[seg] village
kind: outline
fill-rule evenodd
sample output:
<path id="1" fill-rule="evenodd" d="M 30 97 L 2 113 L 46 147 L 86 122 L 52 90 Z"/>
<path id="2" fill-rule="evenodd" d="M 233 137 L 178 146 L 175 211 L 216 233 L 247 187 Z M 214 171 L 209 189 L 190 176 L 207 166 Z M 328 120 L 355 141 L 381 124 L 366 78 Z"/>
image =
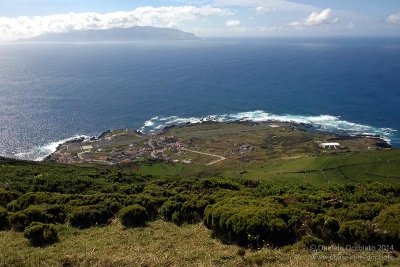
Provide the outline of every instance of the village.
<path id="1" fill-rule="evenodd" d="M 379 138 L 365 137 L 338 136 L 327 133 L 316 133 L 305 130 L 303 126 L 290 123 L 268 124 L 248 124 L 241 122 L 227 124 L 223 123 L 193 125 L 168 129 L 155 133 L 145 134 L 135 130 L 124 129 L 104 132 L 98 137 L 93 137 L 88 139 L 80 138 L 66 142 L 58 147 L 56 152 L 49 156 L 48 160 L 66 164 L 87 163 L 94 163 L 110 165 L 157 161 L 187 164 L 200 164 L 208 166 L 221 163 L 227 159 L 249 162 L 254 161 L 262 161 L 281 157 L 281 155 L 300 156 L 312 155 L 316 153 L 343 153 L 351 151 L 357 151 L 389 148 L 388 144 Z"/>
<path id="2" fill-rule="evenodd" d="M 189 157 L 185 157 L 185 154 L 196 154 L 206 156 L 210 158 L 209 166 L 225 159 L 225 157 L 209 153 L 205 153 L 185 148 L 183 142 L 172 136 L 168 136 L 150 135 L 147 139 L 135 132 L 133 133 L 127 130 L 125 131 L 111 131 L 102 135 L 98 138 L 91 138 L 87 140 L 81 138 L 67 142 L 59 146 L 56 152 L 51 155 L 50 159 L 64 164 L 81 163 L 97 163 L 111 165 L 135 162 L 139 162 L 146 159 L 150 160 L 172 162 L 176 163 L 180 162 L 186 164 L 191 164 L 193 160 Z M 127 144 L 128 138 L 133 142 Z"/>

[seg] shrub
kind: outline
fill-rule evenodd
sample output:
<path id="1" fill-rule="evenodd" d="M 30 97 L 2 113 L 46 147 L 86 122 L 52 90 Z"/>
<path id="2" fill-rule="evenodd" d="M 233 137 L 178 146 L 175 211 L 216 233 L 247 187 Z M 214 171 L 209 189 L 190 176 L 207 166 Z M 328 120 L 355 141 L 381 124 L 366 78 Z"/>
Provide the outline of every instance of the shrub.
<path id="1" fill-rule="evenodd" d="M 184 217 L 180 211 L 177 211 L 173 213 L 171 217 L 171 221 L 176 224 L 179 225 L 181 225 L 184 221 Z"/>
<path id="2" fill-rule="evenodd" d="M 68 219 L 70 223 L 73 227 L 80 228 L 88 228 L 92 226 L 101 225 L 106 225 L 113 214 L 109 212 L 106 206 L 102 205 L 91 205 L 85 206 L 74 207 L 69 215 Z"/>
<path id="3" fill-rule="evenodd" d="M 4 230 L 9 229 L 9 214 L 8 214 L 7 210 L 1 207 L 0 208 L 0 230 Z"/>
<path id="4" fill-rule="evenodd" d="M 279 215 L 285 222 L 288 226 L 287 230 L 281 233 L 277 232 L 277 239 L 279 240 L 283 238 L 286 239 L 286 242 L 292 243 L 300 239 L 310 231 L 309 226 L 313 216 L 313 214 L 305 209 L 302 209 L 295 207 L 288 206 L 288 207 L 279 211 L 280 215 Z"/>
<path id="5" fill-rule="evenodd" d="M 239 257 L 244 257 L 246 253 L 246 250 L 242 248 L 239 248 L 237 251 L 237 255 L 241 256 Z"/>
<path id="6" fill-rule="evenodd" d="M 53 225 L 35 222 L 30 225 L 25 229 L 24 233 L 24 237 L 26 237 L 29 241 L 32 246 L 42 246 L 50 244 L 52 244 L 58 241 L 58 236 L 57 231 Z"/>
<path id="7" fill-rule="evenodd" d="M 324 243 L 324 241 L 319 238 L 310 235 L 307 235 L 303 236 L 298 244 L 300 245 L 300 247 L 307 249 L 312 249 L 310 250 L 317 249 L 319 245 L 323 245 Z"/>
<path id="8" fill-rule="evenodd" d="M 45 203 L 50 199 L 52 195 L 51 193 L 37 192 L 32 192 L 24 194 L 17 199 L 11 202 L 7 205 L 7 209 L 11 211 L 17 211 L 25 209 L 32 205 L 37 205 Z"/>
<path id="9" fill-rule="evenodd" d="M 283 245 L 293 243 L 296 239 L 294 227 L 301 223 L 301 216 L 297 218 L 292 217 L 288 211 L 282 206 L 272 202 L 268 199 L 263 199 L 247 197 L 236 197 L 223 200 L 207 207 L 205 211 L 204 222 L 207 227 L 212 230 L 215 235 L 223 240 L 237 243 L 246 246 L 259 247 L 268 242 L 273 245 Z"/>
<path id="10" fill-rule="evenodd" d="M 124 185 L 120 187 L 120 191 L 126 194 L 137 194 L 142 193 L 144 189 L 144 185 L 142 184 L 133 184 L 128 185 Z"/>
<path id="11" fill-rule="evenodd" d="M 210 179 L 205 179 L 201 180 L 197 183 L 201 188 L 212 189 L 223 189 L 232 190 L 236 191 L 240 189 L 240 184 L 231 180 L 227 179 L 217 178 L 208 178 Z"/>
<path id="12" fill-rule="evenodd" d="M 178 194 L 166 201 L 161 207 L 159 211 L 160 213 L 166 221 L 171 221 L 179 225 L 183 223 L 196 223 L 202 220 L 204 216 L 204 211 L 206 206 L 210 204 L 212 200 L 208 197 L 201 197 L 194 195 Z"/>
<path id="13" fill-rule="evenodd" d="M 381 203 L 376 203 L 373 202 L 369 203 L 365 203 L 356 205 L 349 207 L 348 216 L 349 219 L 352 220 L 360 219 L 361 220 L 372 220 L 379 214 L 381 210 L 383 210 L 385 206 Z"/>
<path id="14" fill-rule="evenodd" d="M 10 220 L 10 224 L 12 228 L 18 231 L 22 231 L 29 225 L 33 222 L 52 223 L 64 223 L 66 215 L 64 207 L 59 205 L 35 205 L 29 207 L 25 210 L 19 211 L 11 215 L 9 219 Z"/>
<path id="15" fill-rule="evenodd" d="M 69 205 L 74 206 L 78 206 L 99 205 L 104 204 L 109 205 L 106 203 L 116 202 L 124 202 L 126 197 L 125 195 L 114 193 L 116 194 L 104 194 L 94 193 L 96 194 L 88 195 L 79 195 L 75 198 L 68 202 Z"/>
<path id="16" fill-rule="evenodd" d="M 339 229 L 338 234 L 343 243 L 350 244 L 369 244 L 374 243 L 378 241 L 374 224 L 368 221 L 358 220 L 352 220 L 354 221 L 349 221 L 342 224 Z"/>
<path id="17" fill-rule="evenodd" d="M 182 207 L 182 203 L 180 202 L 175 201 L 171 200 L 169 200 L 165 202 L 164 203 L 161 207 L 159 213 L 160 211 L 161 216 L 167 221 L 171 221 L 172 219 L 172 214 L 173 216 L 174 212 L 178 212 L 180 211 Z"/>
<path id="18" fill-rule="evenodd" d="M 339 221 L 335 218 L 327 216 L 322 214 L 318 214 L 311 222 L 310 227 L 313 233 L 314 234 L 320 238 L 327 241 L 337 241 L 338 236 L 338 232 L 340 227 Z"/>
<path id="19" fill-rule="evenodd" d="M 0 189 L 0 206 L 7 206 L 8 203 L 18 198 L 19 197 L 19 193 L 12 191 L 8 191 L 1 188 Z"/>
<path id="20" fill-rule="evenodd" d="M 382 211 L 380 213 L 373 221 L 375 223 L 380 236 L 385 242 L 395 245 L 396 247 L 400 247 L 400 229 L 399 225 L 400 219 L 400 204 L 396 204 L 391 206 L 390 206 Z"/>
<path id="21" fill-rule="evenodd" d="M 19 212 L 12 214 L 9 218 L 9 222 L 12 228 L 17 231 L 23 231 L 28 224 L 27 221 L 27 215 L 23 212 Z"/>
<path id="22" fill-rule="evenodd" d="M 124 208 L 120 210 L 119 217 L 122 224 L 126 227 L 130 227 L 141 226 L 145 224 L 145 222 L 149 219 L 148 214 L 145 208 L 139 205 L 135 204 Z"/>
<path id="23" fill-rule="evenodd" d="M 192 197 L 191 199 L 187 201 L 182 204 L 181 213 L 183 218 L 183 222 L 190 223 L 196 223 L 202 220 L 204 216 L 204 211 L 207 206 L 209 203 L 208 199 L 202 198 Z"/>
<path id="24" fill-rule="evenodd" d="M 152 194 L 144 193 L 140 193 L 142 194 L 135 195 L 130 197 L 126 204 L 129 205 L 137 204 L 145 208 L 148 213 L 149 217 L 152 219 L 156 218 L 158 215 L 158 211 L 166 199 L 165 197 L 160 196 L 156 197 L 151 195 Z"/>

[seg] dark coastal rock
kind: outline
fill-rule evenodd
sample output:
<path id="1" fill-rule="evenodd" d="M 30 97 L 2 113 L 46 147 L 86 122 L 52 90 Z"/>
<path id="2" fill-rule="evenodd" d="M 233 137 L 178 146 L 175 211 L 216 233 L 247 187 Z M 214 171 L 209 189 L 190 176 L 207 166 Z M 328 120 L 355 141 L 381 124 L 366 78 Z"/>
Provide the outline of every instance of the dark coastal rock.
<path id="1" fill-rule="evenodd" d="M 66 141 L 66 142 L 61 145 L 69 144 L 80 143 L 84 141 L 85 139 L 85 137 L 80 137 L 75 139 L 74 139 Z M 59 147 L 62 145 L 57 146 Z"/>
<path id="2" fill-rule="evenodd" d="M 176 128 L 179 126 L 177 125 L 173 124 L 175 125 L 171 125 L 164 127 L 162 131 L 165 132 L 171 129 Z"/>
<path id="3" fill-rule="evenodd" d="M 385 149 L 392 148 L 392 146 L 386 142 L 387 141 L 381 139 L 377 139 L 376 145 L 377 147 Z"/>
<path id="4" fill-rule="evenodd" d="M 110 133 L 111 133 L 111 130 L 108 130 L 102 133 L 98 136 L 98 139 L 102 139 L 103 138 Z"/>

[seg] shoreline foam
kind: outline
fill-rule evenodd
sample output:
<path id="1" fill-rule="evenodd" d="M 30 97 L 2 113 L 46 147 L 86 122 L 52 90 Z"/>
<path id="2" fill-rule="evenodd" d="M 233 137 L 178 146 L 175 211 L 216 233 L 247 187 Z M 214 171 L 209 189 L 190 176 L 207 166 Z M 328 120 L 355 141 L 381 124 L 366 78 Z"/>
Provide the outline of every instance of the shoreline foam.
<path id="1" fill-rule="evenodd" d="M 193 124 L 205 122 L 229 122 L 240 121 L 263 122 L 273 121 L 312 125 L 317 130 L 353 136 L 377 136 L 390 144 L 394 135 L 397 130 L 390 128 L 375 127 L 373 126 L 341 120 L 338 116 L 327 115 L 309 116 L 284 114 L 286 115 L 278 115 L 269 113 L 259 110 L 256 111 L 235 113 L 218 115 L 211 115 L 204 117 L 182 117 L 174 116 L 164 117 L 156 116 L 145 122 L 144 125 L 140 129 L 144 132 L 154 132 L 170 126 L 177 125 L 177 126 L 184 125 L 189 123 Z"/>
<path id="2" fill-rule="evenodd" d="M 75 135 L 72 137 L 66 138 L 58 141 L 54 141 L 41 146 L 37 147 L 26 152 L 22 152 L 15 154 L 15 158 L 18 159 L 27 160 L 38 161 L 42 161 L 47 157 L 57 151 L 57 148 L 61 145 L 69 141 L 75 140 L 83 137 L 84 138 L 88 140 L 89 136 L 83 135 Z"/>

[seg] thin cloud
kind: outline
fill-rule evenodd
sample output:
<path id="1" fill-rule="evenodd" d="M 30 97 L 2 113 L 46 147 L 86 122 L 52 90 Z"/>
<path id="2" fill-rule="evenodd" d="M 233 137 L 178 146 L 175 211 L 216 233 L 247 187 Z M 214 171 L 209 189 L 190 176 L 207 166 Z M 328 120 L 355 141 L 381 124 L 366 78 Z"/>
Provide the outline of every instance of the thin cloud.
<path id="1" fill-rule="evenodd" d="M 400 24 L 400 12 L 396 13 L 390 15 L 386 18 L 386 22 L 390 24 Z"/>
<path id="2" fill-rule="evenodd" d="M 326 24 L 330 24 L 339 22 L 339 18 L 337 18 L 333 17 L 332 13 L 332 9 L 328 8 L 318 12 L 313 12 L 303 21 L 296 21 L 289 24 L 289 25 L 294 26 L 318 26 Z"/>
<path id="3" fill-rule="evenodd" d="M 213 5 L 223 7 L 235 7 L 233 6 L 242 7 L 264 7 L 270 10 L 283 11 L 299 11 L 308 12 L 316 8 L 315 6 L 308 5 L 285 0 L 215 0 L 212 1 Z"/>
<path id="4" fill-rule="evenodd" d="M 241 21 L 237 20 L 228 20 L 227 22 L 226 20 L 225 26 L 231 30 L 233 31 L 242 32 L 246 31 L 246 27 L 242 26 Z"/>
<path id="5" fill-rule="evenodd" d="M 230 27 L 237 27 L 241 26 L 241 22 L 238 20 L 228 20 L 227 22 L 226 20 L 225 26 Z"/>
<path id="6" fill-rule="evenodd" d="M 266 7 L 262 6 L 258 6 L 257 8 L 256 6 L 256 13 L 259 15 L 263 15 L 270 11 L 270 9 Z"/>
<path id="7" fill-rule="evenodd" d="M 123 11 L 107 13 L 97 13 L 93 12 L 60 14 L 44 16 L 39 16 L 29 17 L 25 16 L 15 17 L 0 17 L 0 36 L 14 36 L 15 38 L 22 38 L 36 36 L 45 33 L 52 33 L 67 32 L 77 30 L 102 29 L 107 29 L 121 27 L 123 28 L 135 26 L 177 27 L 185 22 L 197 20 L 206 17 L 231 15 L 230 10 L 208 6 L 198 7 L 193 6 L 163 7 L 152 7 L 148 6 L 137 8 L 131 11 Z"/>

